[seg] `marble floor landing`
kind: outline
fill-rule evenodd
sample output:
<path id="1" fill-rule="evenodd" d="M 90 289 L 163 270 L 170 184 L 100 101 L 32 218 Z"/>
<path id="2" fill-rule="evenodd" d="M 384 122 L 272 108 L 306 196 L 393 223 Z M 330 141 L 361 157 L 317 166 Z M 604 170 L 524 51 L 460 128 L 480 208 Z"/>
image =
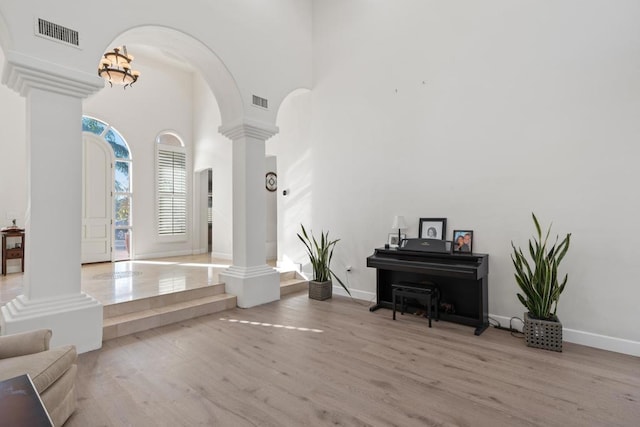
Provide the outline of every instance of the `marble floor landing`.
<path id="1" fill-rule="evenodd" d="M 113 304 L 207 286 L 219 283 L 218 275 L 230 265 L 230 260 L 220 260 L 212 258 L 210 254 L 196 255 L 109 263 L 87 264 L 81 267 L 81 287 L 82 291 L 98 300 L 104 305 Z M 24 273 L 11 273 L 0 277 L 0 305 L 4 305 L 22 293 Z"/>

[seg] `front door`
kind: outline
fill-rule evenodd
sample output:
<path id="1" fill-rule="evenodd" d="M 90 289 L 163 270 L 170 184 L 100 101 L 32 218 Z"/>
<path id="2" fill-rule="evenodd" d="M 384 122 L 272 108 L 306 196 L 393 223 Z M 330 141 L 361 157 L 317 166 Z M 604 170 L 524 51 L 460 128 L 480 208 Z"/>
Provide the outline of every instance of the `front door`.
<path id="1" fill-rule="evenodd" d="M 112 149 L 100 137 L 86 133 L 83 136 L 83 195 L 82 236 L 82 263 L 100 262 L 111 261 L 112 199 L 111 189 L 113 184 L 112 161 Z"/>

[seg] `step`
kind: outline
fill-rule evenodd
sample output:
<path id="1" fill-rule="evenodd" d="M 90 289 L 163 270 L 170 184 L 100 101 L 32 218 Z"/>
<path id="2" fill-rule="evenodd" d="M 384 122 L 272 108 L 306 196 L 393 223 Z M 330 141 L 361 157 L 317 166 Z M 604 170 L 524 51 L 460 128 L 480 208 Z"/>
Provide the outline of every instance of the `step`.
<path id="1" fill-rule="evenodd" d="M 280 293 L 281 297 L 290 294 L 308 290 L 308 280 L 306 279 L 296 271 L 281 272 L 280 285 Z"/>
<path id="2" fill-rule="evenodd" d="M 225 293 L 225 285 L 221 283 L 192 289 L 103 306 L 103 341 L 186 320 L 234 308 L 238 302 L 236 296 Z M 308 281 L 296 271 L 282 271 L 280 275 L 280 292 L 281 296 L 308 290 Z"/>
<path id="3" fill-rule="evenodd" d="M 236 307 L 236 296 L 224 293 L 173 303 L 166 305 L 113 316 L 103 319 L 103 341 L 171 324 L 206 315 L 231 309 Z"/>
<path id="4" fill-rule="evenodd" d="M 149 310 L 155 309 L 169 305 L 225 293 L 225 286 L 222 282 L 221 284 L 209 285 L 191 289 L 148 297 L 104 306 L 103 311 L 103 318 L 106 319 L 117 316 Z"/>

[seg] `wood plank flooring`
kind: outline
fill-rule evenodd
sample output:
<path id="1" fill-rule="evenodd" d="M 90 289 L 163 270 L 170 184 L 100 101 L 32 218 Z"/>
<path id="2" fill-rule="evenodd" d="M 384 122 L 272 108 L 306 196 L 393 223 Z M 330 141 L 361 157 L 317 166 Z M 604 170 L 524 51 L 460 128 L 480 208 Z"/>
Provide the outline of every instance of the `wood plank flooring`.
<path id="1" fill-rule="evenodd" d="M 527 347 L 521 339 L 492 327 L 479 337 L 473 336 L 473 328 L 440 321 L 429 330 L 425 319 L 406 314 L 391 321 L 391 310 L 381 309 L 371 314 L 364 302 L 336 296 L 325 302 L 313 301 L 303 292 L 285 297 L 280 301 L 249 309 L 236 309 L 108 341 L 102 349 L 78 356 L 78 408 L 65 426 L 328 426 L 640 426 L 640 358 L 566 343 L 562 354 Z"/>

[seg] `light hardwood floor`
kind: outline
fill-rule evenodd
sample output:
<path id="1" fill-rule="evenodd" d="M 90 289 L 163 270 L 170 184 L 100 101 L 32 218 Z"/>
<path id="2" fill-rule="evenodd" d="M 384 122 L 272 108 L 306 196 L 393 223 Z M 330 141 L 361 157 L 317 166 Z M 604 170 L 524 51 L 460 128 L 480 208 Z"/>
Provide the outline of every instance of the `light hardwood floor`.
<path id="1" fill-rule="evenodd" d="M 425 319 L 406 314 L 393 321 L 389 310 L 381 309 L 372 314 L 365 303 L 341 297 L 322 302 L 310 300 L 302 292 L 273 303 L 249 309 L 236 309 L 108 341 L 102 349 L 78 356 L 78 408 L 66 426 L 320 426 L 329 425 L 358 426 L 640 426 L 640 358 L 565 343 L 562 354 L 528 347 L 518 338 L 492 327 L 479 337 L 473 336 L 473 328 L 440 321 L 429 330 Z"/>

